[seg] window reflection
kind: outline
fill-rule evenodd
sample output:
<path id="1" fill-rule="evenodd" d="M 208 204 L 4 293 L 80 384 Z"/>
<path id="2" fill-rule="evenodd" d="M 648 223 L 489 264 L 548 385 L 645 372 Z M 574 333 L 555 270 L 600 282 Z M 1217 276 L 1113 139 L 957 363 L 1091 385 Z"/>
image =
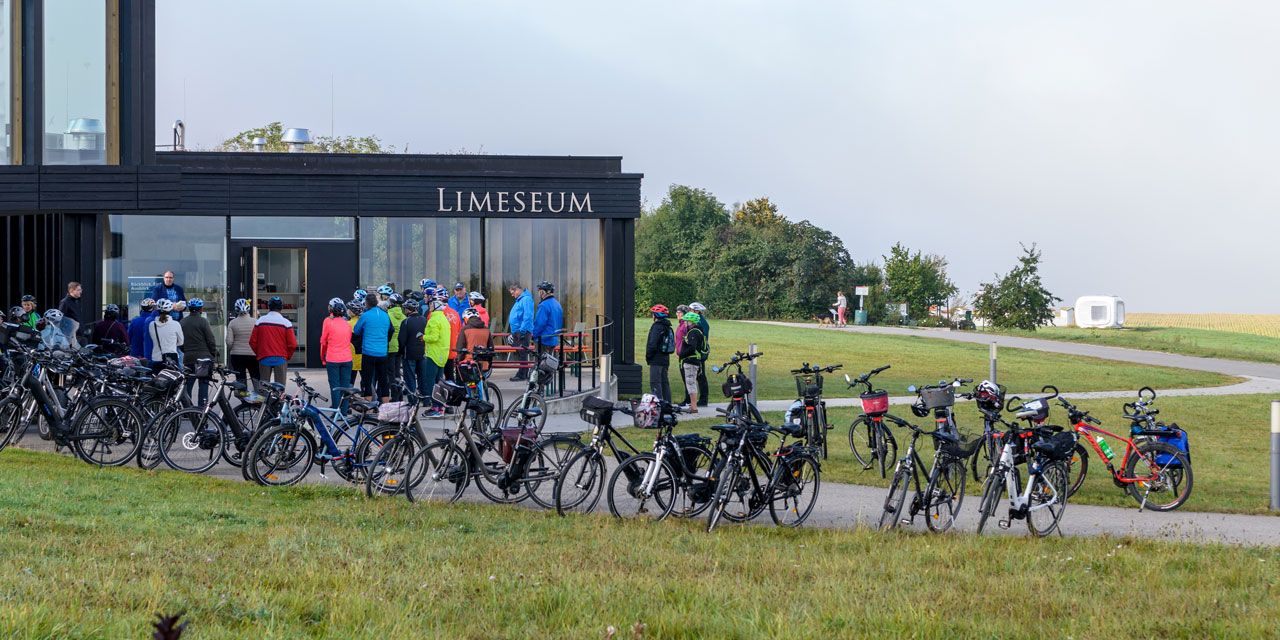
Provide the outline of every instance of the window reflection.
<path id="1" fill-rule="evenodd" d="M 507 289 L 513 283 L 535 291 L 538 283 L 546 280 L 555 284 L 558 298 L 563 308 L 565 328 L 572 330 L 579 322 L 588 327 L 596 325 L 596 314 L 603 314 L 603 266 L 601 252 L 601 221 L 593 219 L 487 219 L 486 224 L 486 260 L 485 264 L 486 294 L 490 296 L 489 309 L 496 326 L 505 330 L 507 314 L 512 302 Z"/>
<path id="2" fill-rule="evenodd" d="M 43 9 L 44 35 L 44 163 L 55 165 L 89 165 L 106 163 L 107 81 L 106 47 L 107 9 L 105 0 L 45 0 Z"/>
<path id="3" fill-rule="evenodd" d="M 455 282 L 463 282 L 469 290 L 477 290 L 480 284 L 481 221 L 477 219 L 427 218 L 361 218 L 360 223 L 360 283 L 369 290 L 388 282 L 394 283 L 396 290 L 416 289 L 423 278 L 435 279 L 443 286 L 452 287 Z M 493 297 L 491 291 L 481 290 L 488 297 Z"/>

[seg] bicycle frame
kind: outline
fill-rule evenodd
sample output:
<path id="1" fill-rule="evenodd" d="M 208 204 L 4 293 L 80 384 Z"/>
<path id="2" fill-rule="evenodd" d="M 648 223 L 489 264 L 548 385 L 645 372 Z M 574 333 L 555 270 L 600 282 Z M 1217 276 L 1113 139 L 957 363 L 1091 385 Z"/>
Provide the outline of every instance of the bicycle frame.
<path id="1" fill-rule="evenodd" d="M 1130 484 L 1157 480 L 1159 476 L 1140 476 L 1126 477 L 1121 470 L 1125 468 L 1131 455 L 1142 456 L 1134 442 L 1130 439 L 1120 436 L 1081 421 L 1074 426 L 1076 433 L 1083 439 L 1087 441 L 1110 471 L 1117 483 Z M 1093 431 L 1126 443 L 1125 455 L 1121 460 L 1118 470 L 1111 460 L 1108 460 L 1093 434 Z M 1157 465 L 1151 464 L 1147 468 L 1157 468 Z"/>

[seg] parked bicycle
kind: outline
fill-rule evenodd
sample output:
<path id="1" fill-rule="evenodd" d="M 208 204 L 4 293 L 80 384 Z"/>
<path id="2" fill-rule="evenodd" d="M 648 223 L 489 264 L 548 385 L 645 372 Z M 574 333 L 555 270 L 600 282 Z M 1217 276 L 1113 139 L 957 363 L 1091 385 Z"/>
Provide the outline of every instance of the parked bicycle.
<path id="1" fill-rule="evenodd" d="M 602 398 L 592 396 L 584 399 L 580 414 L 581 419 L 592 425 L 591 436 L 586 448 L 567 460 L 553 490 L 553 500 L 557 513 L 563 516 L 568 512 L 589 513 L 596 507 L 603 492 L 609 457 L 618 464 L 641 452 L 611 424 L 616 411 L 632 415 L 631 407 L 620 407 Z M 619 448 L 616 442 L 621 442 L 623 448 Z"/>
<path id="2" fill-rule="evenodd" d="M 750 362 L 762 356 L 762 352 L 748 354 L 738 351 L 730 360 L 719 366 L 712 367 L 712 371 L 718 373 L 734 366 L 735 371 L 730 373 L 722 385 L 722 392 L 729 401 L 729 405 L 725 414 L 729 420 L 744 424 L 749 423 L 764 423 L 758 409 L 748 398 L 753 388 L 751 380 L 745 375 L 742 369 L 742 362 Z"/>
<path id="3" fill-rule="evenodd" d="M 711 461 L 710 440 L 697 434 L 672 434 L 678 423 L 678 415 L 687 411 L 658 398 L 653 408 L 644 407 L 640 410 L 656 411 L 656 435 L 653 451 L 629 456 L 618 464 L 611 475 L 607 494 L 610 511 L 615 517 L 644 517 L 661 520 L 674 513 L 677 517 L 691 517 L 703 511 L 708 504 L 705 473 Z M 698 495 L 698 489 L 702 489 L 702 495 Z"/>
<path id="4" fill-rule="evenodd" d="M 852 453 L 859 464 L 863 465 L 863 471 L 878 468 L 882 478 L 887 477 L 887 470 L 897 458 L 897 447 L 896 440 L 885 424 L 886 420 L 900 426 L 910 426 L 905 421 L 888 413 L 889 403 L 888 392 L 882 389 L 873 389 L 870 379 L 876 375 L 891 368 L 889 364 L 875 369 L 854 379 L 846 373 L 845 378 L 849 389 L 856 389 L 860 386 L 866 388 L 860 395 L 863 411 L 850 425 L 848 436 Z"/>
<path id="5" fill-rule="evenodd" d="M 728 424 L 711 427 L 722 435 L 716 449 L 729 454 L 713 462 L 712 479 L 714 486 L 708 518 L 707 531 L 713 531 L 721 519 L 740 522 L 752 519 L 767 507 L 776 525 L 794 527 L 800 526 L 811 514 L 820 488 L 820 466 L 811 446 L 786 444 L 786 438 L 804 439 L 807 434 L 803 427 L 792 422 L 773 427 L 762 422 L 744 425 Z M 769 433 L 775 433 L 782 438 L 779 446 L 773 453 L 765 450 Z"/>
<path id="6" fill-rule="evenodd" d="M 1068 460 L 1075 445 L 1075 434 L 1060 427 L 1041 425 L 1048 415 L 1047 400 L 1039 399 L 1018 407 L 1015 415 L 1029 423 L 1025 428 L 1006 422 L 995 412 L 980 409 L 990 421 L 1008 427 L 1001 435 L 1001 452 L 984 480 L 979 507 L 978 533 L 982 532 L 989 519 L 997 513 L 1004 492 L 1009 493 L 1008 514 L 998 522 L 1000 528 L 1009 529 L 1013 520 L 1025 520 L 1031 533 L 1036 536 L 1046 536 L 1058 530 L 1068 499 Z M 1018 464 L 1027 464 L 1027 485 L 1021 485 L 1021 475 L 1017 468 Z"/>
<path id="7" fill-rule="evenodd" d="M 828 421 L 826 411 L 826 404 L 822 397 L 824 378 L 823 373 L 831 373 L 842 368 L 841 364 L 824 367 L 811 366 L 806 361 L 801 368 L 791 370 L 796 382 L 801 405 L 800 420 L 799 424 L 806 429 L 808 443 L 821 452 L 821 458 L 825 460 L 828 456 L 827 432 L 833 428 Z"/>

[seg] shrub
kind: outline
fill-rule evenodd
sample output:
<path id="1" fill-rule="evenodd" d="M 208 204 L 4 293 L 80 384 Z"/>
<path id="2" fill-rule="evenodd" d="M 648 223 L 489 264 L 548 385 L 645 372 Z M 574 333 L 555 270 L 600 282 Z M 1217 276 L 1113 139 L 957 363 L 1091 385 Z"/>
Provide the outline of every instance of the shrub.
<path id="1" fill-rule="evenodd" d="M 686 304 L 697 300 L 698 290 L 696 277 L 690 274 L 682 273 L 652 272 L 636 273 L 635 292 L 635 308 L 637 313 L 643 315 L 653 304 L 664 304 L 674 313 L 675 307 L 680 304 Z"/>

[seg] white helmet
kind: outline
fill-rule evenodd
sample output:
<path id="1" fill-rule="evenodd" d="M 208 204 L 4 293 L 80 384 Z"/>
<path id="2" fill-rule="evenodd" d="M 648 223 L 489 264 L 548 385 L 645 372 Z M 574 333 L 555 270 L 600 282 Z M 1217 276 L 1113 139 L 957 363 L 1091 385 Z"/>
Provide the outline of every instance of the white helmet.
<path id="1" fill-rule="evenodd" d="M 464 322 L 472 318 L 479 318 L 480 316 L 479 312 L 473 308 L 469 308 L 465 309 L 462 315 L 462 319 Z"/>
<path id="2" fill-rule="evenodd" d="M 174 309 L 174 303 L 167 299 L 161 299 L 156 301 L 156 309 L 162 313 L 171 313 Z"/>
<path id="3" fill-rule="evenodd" d="M 705 313 L 706 307 L 702 303 L 698 302 L 694 302 L 689 305 L 691 310 L 701 314 Z"/>
<path id="4" fill-rule="evenodd" d="M 60 310 L 53 308 L 46 311 L 43 318 L 48 322 L 54 324 L 60 324 L 64 316 Z"/>

